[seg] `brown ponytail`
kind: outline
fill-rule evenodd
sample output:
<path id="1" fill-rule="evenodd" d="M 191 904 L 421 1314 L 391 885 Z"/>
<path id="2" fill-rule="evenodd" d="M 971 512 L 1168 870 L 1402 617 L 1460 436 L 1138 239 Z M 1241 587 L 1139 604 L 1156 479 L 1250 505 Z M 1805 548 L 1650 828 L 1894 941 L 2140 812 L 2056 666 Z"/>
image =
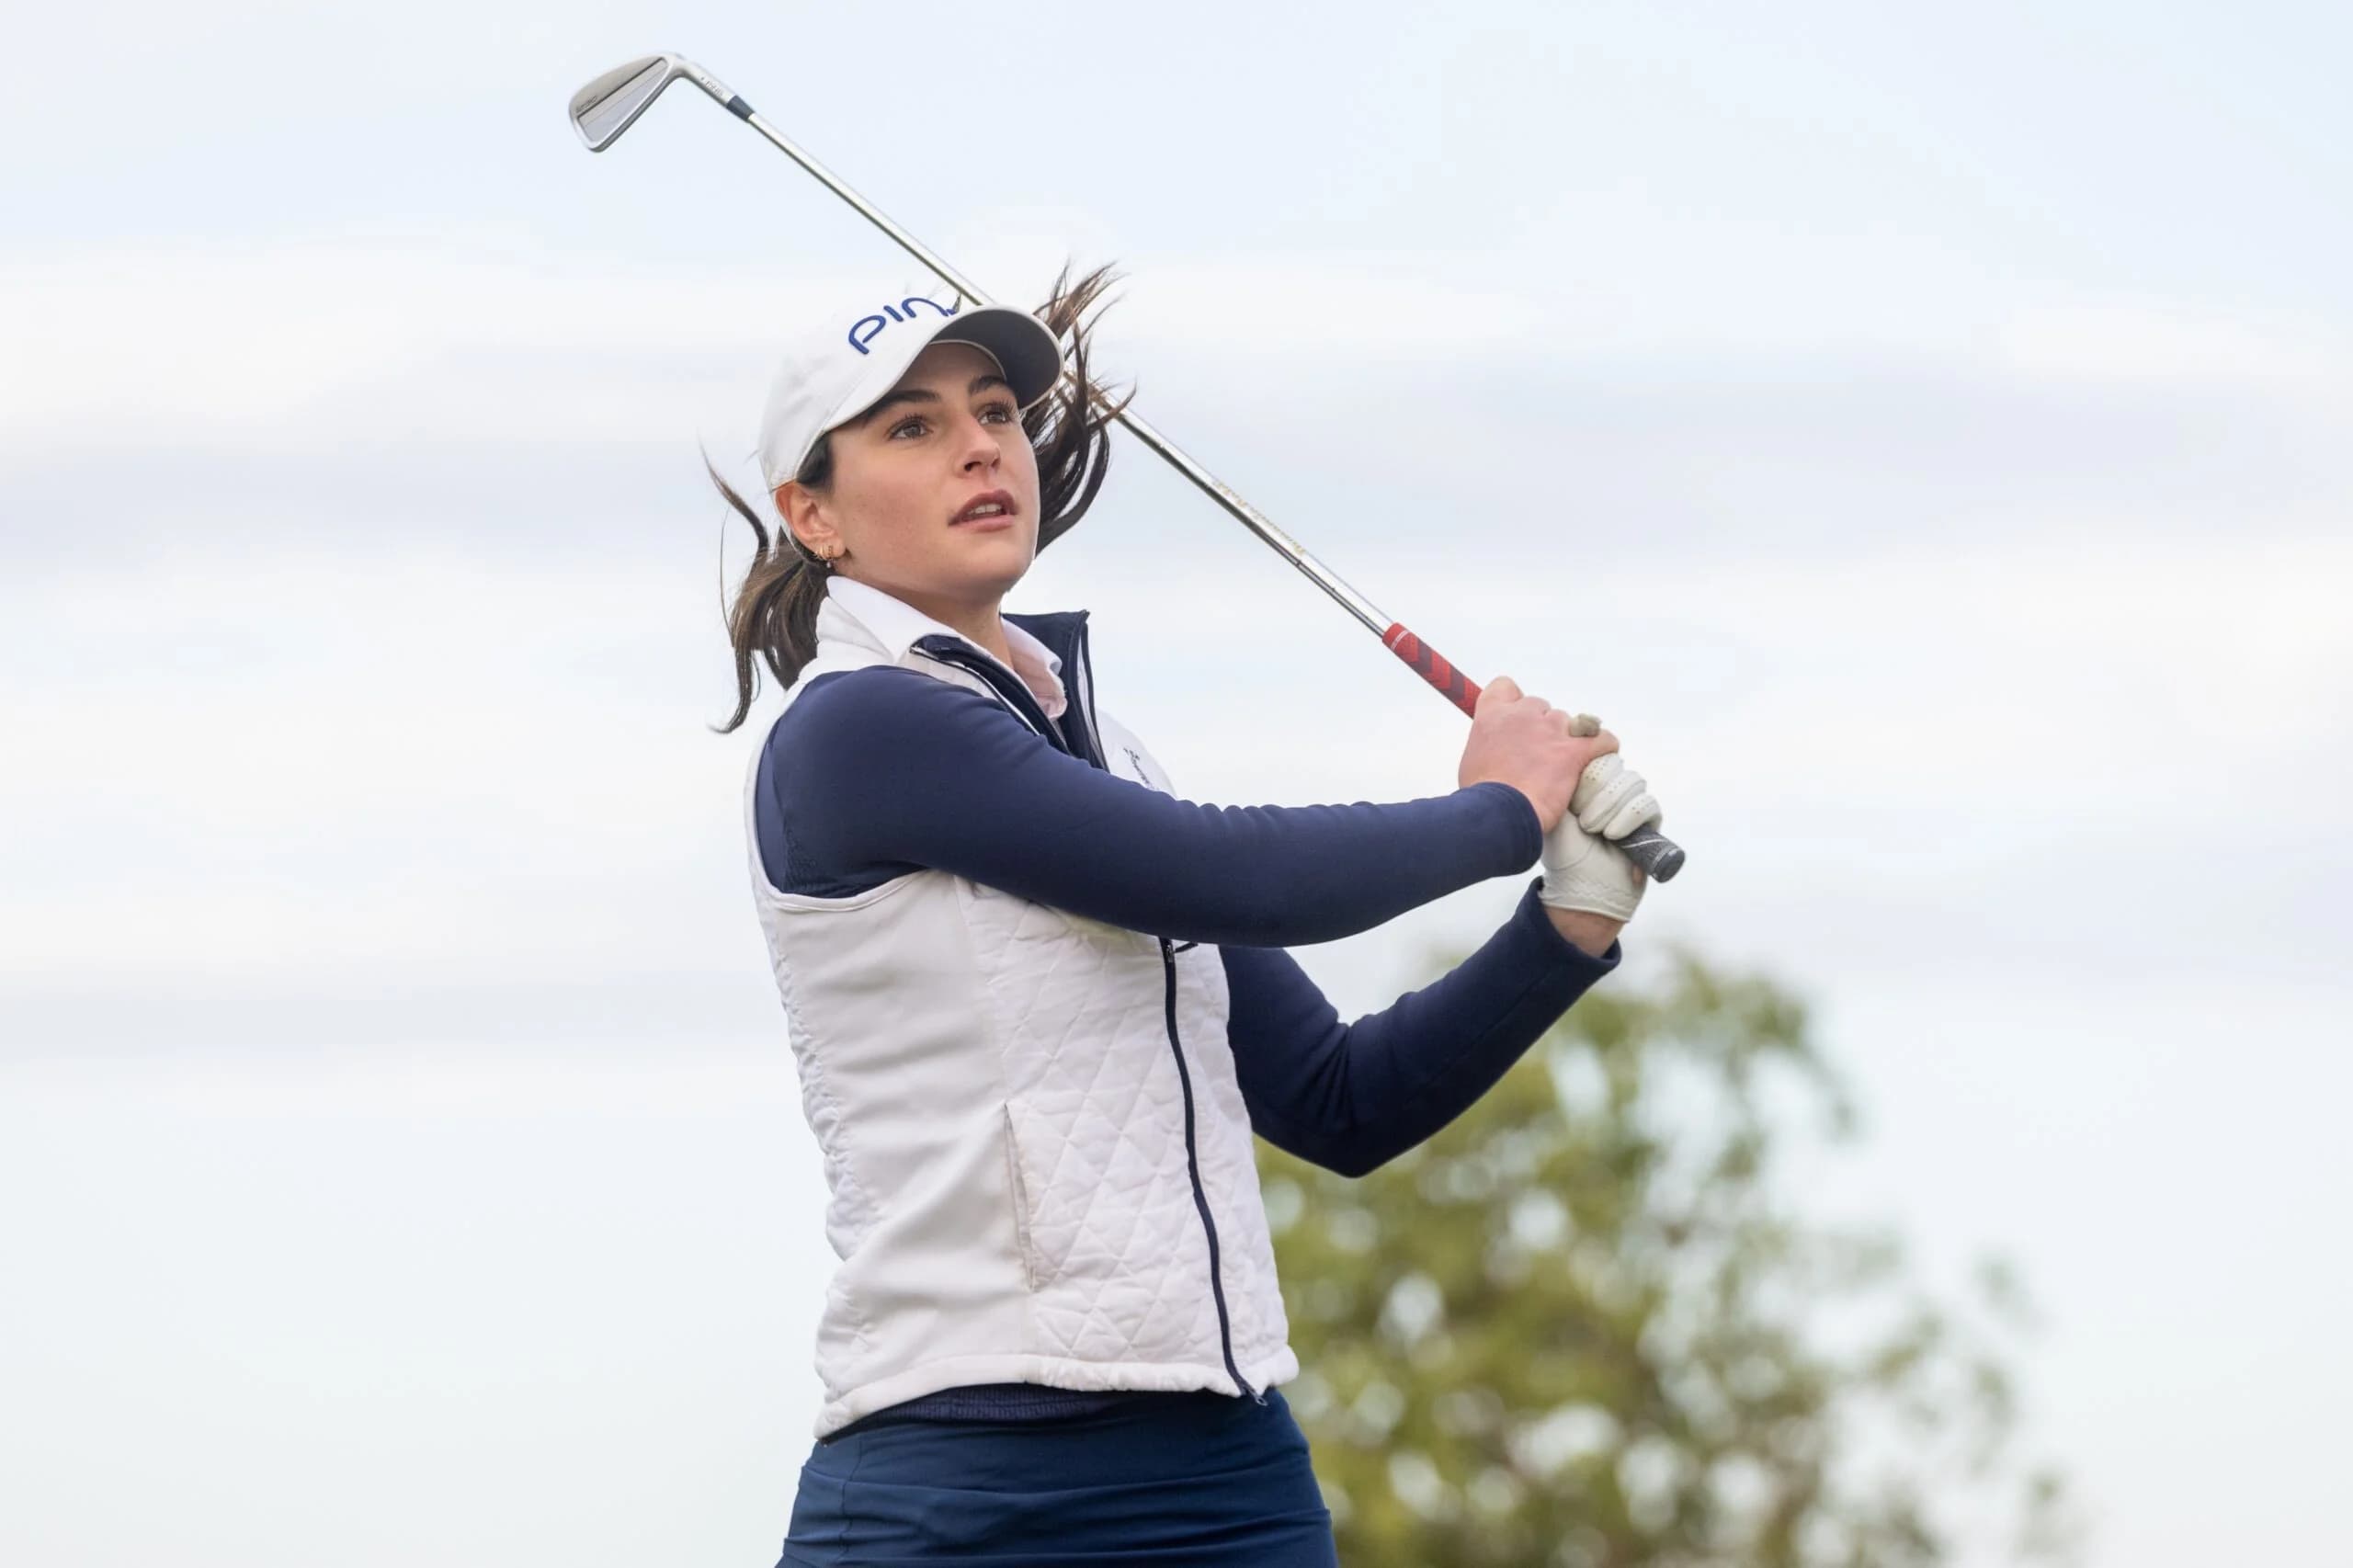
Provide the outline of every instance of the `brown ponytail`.
<path id="1" fill-rule="evenodd" d="M 1039 547 L 1041 551 L 1073 528 L 1091 506 L 1106 477 L 1109 454 L 1108 422 L 1124 403 L 1092 381 L 1088 360 L 1094 320 L 1088 314 L 1116 278 L 1109 267 L 1097 267 L 1074 280 L 1066 265 L 1036 315 L 1066 344 L 1067 378 L 1023 414 L 1023 427 L 1038 459 L 1040 513 Z M 756 553 L 725 615 L 738 687 L 737 708 L 718 733 L 730 733 L 743 724 L 759 688 L 755 659 L 765 664 L 780 685 L 790 687 L 814 653 L 816 615 L 826 596 L 826 567 L 805 550 L 780 518 L 772 536 L 756 510 L 727 484 L 705 457 L 706 471 L 726 503 L 748 524 L 756 538 Z M 821 440 L 796 479 L 811 490 L 824 491 L 832 480 L 830 443 Z"/>

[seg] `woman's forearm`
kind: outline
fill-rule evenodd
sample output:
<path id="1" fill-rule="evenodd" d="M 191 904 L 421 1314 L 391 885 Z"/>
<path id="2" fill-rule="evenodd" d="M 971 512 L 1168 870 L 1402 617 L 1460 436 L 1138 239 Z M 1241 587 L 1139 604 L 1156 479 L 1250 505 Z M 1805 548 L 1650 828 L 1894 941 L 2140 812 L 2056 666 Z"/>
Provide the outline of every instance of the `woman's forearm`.
<path id="1" fill-rule="evenodd" d="M 1567 940 L 1530 890 L 1500 931 L 1448 974 L 1382 1010 L 1347 1024 L 1288 953 L 1227 949 L 1222 951 L 1232 1003 L 1230 1035 L 1239 1081 L 1256 1131 L 1290 1153 L 1346 1175 L 1360 1176 L 1421 1142 L 1473 1105 L 1590 985 L 1615 967 L 1619 957 L 1608 944 L 1596 955 Z"/>

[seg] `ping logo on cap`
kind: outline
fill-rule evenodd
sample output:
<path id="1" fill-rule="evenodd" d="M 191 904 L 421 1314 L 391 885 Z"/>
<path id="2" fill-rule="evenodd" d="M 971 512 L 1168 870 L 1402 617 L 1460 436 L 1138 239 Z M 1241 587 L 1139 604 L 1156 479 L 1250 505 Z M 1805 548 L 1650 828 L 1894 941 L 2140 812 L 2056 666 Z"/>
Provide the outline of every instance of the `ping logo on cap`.
<path id="1" fill-rule="evenodd" d="M 955 305 L 944 307 L 926 297 L 915 296 L 881 307 L 884 313 L 863 316 L 849 328 L 847 340 L 861 356 L 870 353 L 869 346 L 890 324 L 912 319 L 915 305 L 927 306 L 942 318 L 953 317 L 961 307 L 961 296 Z"/>

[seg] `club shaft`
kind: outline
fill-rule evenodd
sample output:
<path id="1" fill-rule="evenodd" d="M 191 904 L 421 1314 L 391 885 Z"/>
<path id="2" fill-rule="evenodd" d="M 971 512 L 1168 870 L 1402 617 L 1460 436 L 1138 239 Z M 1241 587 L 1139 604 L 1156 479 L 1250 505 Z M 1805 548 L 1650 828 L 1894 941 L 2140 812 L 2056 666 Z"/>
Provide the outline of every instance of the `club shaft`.
<path id="1" fill-rule="evenodd" d="M 1324 565 L 1293 538 L 1136 414 L 1124 409 L 1114 416 L 1116 421 L 1314 583 L 1377 636 L 1384 634 L 1393 623 L 1365 597 Z M 739 111 L 751 126 L 959 293 L 978 305 L 988 306 L 996 302 L 985 292 L 749 108 Z M 730 108 L 742 100 L 730 94 Z"/>
<path id="2" fill-rule="evenodd" d="M 1475 707 L 1480 688 L 1404 626 L 1386 616 L 1285 531 L 1137 415 L 1124 409 L 1115 420 L 1334 599 L 1427 683 L 1468 714 Z M 692 68 L 688 77 L 868 220 L 961 296 L 982 307 L 995 304 L 991 297 L 751 108 L 744 99 L 699 68 Z M 1670 880 L 1683 866 L 1685 852 L 1652 827 L 1643 827 L 1620 845 L 1657 881 Z"/>

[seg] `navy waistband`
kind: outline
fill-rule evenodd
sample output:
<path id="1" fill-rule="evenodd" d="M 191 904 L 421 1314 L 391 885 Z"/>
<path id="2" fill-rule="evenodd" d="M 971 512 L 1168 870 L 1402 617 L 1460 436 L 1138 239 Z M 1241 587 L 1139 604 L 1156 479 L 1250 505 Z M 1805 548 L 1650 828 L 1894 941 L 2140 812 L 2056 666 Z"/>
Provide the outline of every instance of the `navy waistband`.
<path id="1" fill-rule="evenodd" d="M 868 1415 L 826 1436 L 821 1442 L 829 1443 L 873 1426 L 903 1421 L 1045 1421 L 1097 1414 L 1125 1404 L 1160 1401 L 1171 1396 L 1141 1391 L 1074 1391 L 1026 1382 L 1003 1382 L 959 1386 L 926 1394 Z"/>

